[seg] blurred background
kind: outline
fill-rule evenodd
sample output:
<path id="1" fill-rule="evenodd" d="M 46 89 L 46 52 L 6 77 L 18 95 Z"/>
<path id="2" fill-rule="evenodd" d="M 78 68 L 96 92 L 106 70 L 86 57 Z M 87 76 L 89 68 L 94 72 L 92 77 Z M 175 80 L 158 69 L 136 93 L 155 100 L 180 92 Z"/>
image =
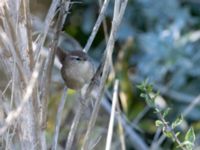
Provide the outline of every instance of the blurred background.
<path id="1" fill-rule="evenodd" d="M 126 119 L 126 124 L 144 140 L 146 144 L 150 146 L 161 137 L 161 132 L 155 127 L 155 121 L 157 118 L 153 110 L 148 107 L 143 99 L 139 98 L 140 93 L 136 86 L 146 79 L 153 84 L 153 88 L 155 92 L 160 91 L 160 96 L 157 100 L 158 105 L 162 108 L 170 107 L 172 109 L 166 119 L 170 122 L 181 114 L 184 114 L 184 123 L 178 130 L 184 134 L 189 127 L 193 126 L 197 137 L 196 146 L 200 141 L 198 141 L 200 126 L 200 105 L 198 96 L 200 93 L 200 35 L 200 0 L 129 0 L 124 17 L 118 32 L 113 58 L 113 70 L 110 75 L 108 80 L 106 89 L 108 94 L 105 98 L 109 102 L 109 93 L 112 94 L 114 76 L 118 78 L 120 82 L 120 86 L 119 97 L 122 111 Z M 75 1 L 70 10 L 63 30 L 73 37 L 84 47 L 95 23 L 98 16 L 101 1 L 85 0 L 83 1 Z M 106 38 L 109 34 L 113 10 L 113 0 L 107 9 L 103 27 L 102 25 L 89 52 L 90 56 L 99 64 L 106 44 Z M 51 143 L 52 133 L 53 135 L 55 116 L 58 102 L 57 99 L 60 99 L 64 84 L 57 79 L 61 77 L 58 69 L 54 71 L 51 87 L 51 99 L 49 107 L 49 116 L 47 137 Z M 65 143 L 76 108 L 76 92 L 70 89 L 64 112 L 59 142 L 61 148 Z M 108 122 L 110 115 L 102 106 L 94 132 L 94 141 L 100 139 L 95 148 L 101 150 L 101 145 L 105 143 L 105 139 L 107 132 Z M 31 11 L 33 15 L 43 20 L 51 2 L 50 0 L 31 0 Z M 74 149 L 79 149 L 83 135 L 92 109 L 89 106 L 83 117 L 74 145 Z M 157 149 L 176 149 L 176 145 L 170 140 L 164 138 Z M 116 126 L 114 134 L 113 145 L 112 149 L 119 149 L 118 127 Z M 124 128 L 126 147 L 127 150 L 134 150 L 130 137 Z M 188 111 L 188 106 L 195 101 L 194 107 Z"/>

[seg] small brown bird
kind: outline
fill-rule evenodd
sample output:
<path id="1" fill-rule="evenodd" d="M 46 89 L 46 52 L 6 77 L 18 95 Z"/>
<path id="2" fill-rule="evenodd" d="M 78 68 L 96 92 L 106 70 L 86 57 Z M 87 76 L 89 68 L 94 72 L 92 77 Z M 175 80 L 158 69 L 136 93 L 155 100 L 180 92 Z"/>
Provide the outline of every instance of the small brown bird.
<path id="1" fill-rule="evenodd" d="M 73 51 L 67 52 L 59 48 L 57 50 L 57 55 L 62 65 L 61 72 L 62 77 L 64 80 L 67 87 L 72 89 L 79 90 L 86 84 L 88 84 L 92 78 L 95 72 L 95 67 L 91 59 L 88 55 L 88 54 L 80 50 Z"/>

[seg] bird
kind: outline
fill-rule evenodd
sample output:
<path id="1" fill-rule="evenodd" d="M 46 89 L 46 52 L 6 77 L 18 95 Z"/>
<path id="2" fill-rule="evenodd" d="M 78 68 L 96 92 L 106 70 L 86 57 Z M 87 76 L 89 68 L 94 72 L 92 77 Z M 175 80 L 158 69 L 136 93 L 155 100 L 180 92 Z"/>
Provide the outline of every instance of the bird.
<path id="1" fill-rule="evenodd" d="M 80 90 L 82 89 L 84 85 L 89 84 L 90 81 L 95 73 L 95 66 L 91 58 L 88 54 L 81 50 L 77 50 L 69 51 L 63 50 L 62 48 L 58 47 L 56 53 L 58 57 L 61 64 L 62 64 L 61 71 L 61 75 L 65 83 L 68 88 L 76 90 Z"/>

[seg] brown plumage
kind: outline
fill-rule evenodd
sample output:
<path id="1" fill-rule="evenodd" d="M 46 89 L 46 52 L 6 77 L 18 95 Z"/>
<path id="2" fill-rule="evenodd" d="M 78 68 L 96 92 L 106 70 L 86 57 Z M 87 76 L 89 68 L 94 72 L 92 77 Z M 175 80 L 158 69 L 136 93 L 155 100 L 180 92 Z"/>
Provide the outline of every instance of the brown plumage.
<path id="1" fill-rule="evenodd" d="M 79 50 L 67 52 L 64 51 L 59 48 L 57 50 L 57 55 L 62 65 L 61 72 L 62 77 L 65 82 L 65 83 L 67 86 L 69 88 L 77 90 L 81 89 L 85 84 L 89 83 L 95 72 L 95 68 L 89 56 L 84 52 Z"/>

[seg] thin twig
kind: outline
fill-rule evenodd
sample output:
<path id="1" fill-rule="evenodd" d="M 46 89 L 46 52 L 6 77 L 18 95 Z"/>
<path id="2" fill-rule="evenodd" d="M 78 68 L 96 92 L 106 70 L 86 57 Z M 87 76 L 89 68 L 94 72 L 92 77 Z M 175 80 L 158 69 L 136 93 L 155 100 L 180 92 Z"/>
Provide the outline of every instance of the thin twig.
<path id="1" fill-rule="evenodd" d="M 41 141 L 41 150 L 47 150 L 46 136 L 44 131 L 43 133 L 42 131 L 40 139 Z"/>
<path id="2" fill-rule="evenodd" d="M 131 126 L 127 121 L 128 120 L 124 118 L 122 114 L 122 118 L 121 122 L 125 131 L 126 135 L 128 135 L 129 139 L 132 142 L 130 142 L 133 146 L 135 149 L 140 150 L 147 150 L 149 149 L 147 145 L 143 139 L 143 138 L 138 135 L 139 134 L 135 132 Z M 110 103 L 106 100 L 104 99 L 102 102 L 102 104 L 105 110 L 110 113 L 111 108 Z"/>
<path id="3" fill-rule="evenodd" d="M 34 60 L 33 53 L 32 40 L 33 42 L 32 37 L 32 31 L 31 20 L 30 9 L 29 4 L 29 0 L 23 0 L 24 10 L 25 19 L 26 25 L 28 45 L 28 49 L 27 50 L 29 55 L 29 59 L 30 63 L 29 61 L 30 70 L 32 70 L 34 66 Z"/>
<path id="4" fill-rule="evenodd" d="M 122 123 L 122 117 L 120 108 L 119 104 L 119 100 L 117 103 L 117 113 L 118 111 L 117 115 L 118 125 L 119 130 L 119 134 L 121 145 L 121 150 L 126 150 L 125 135 Z"/>
<path id="5" fill-rule="evenodd" d="M 137 125 L 140 121 L 150 109 L 150 107 L 149 106 L 145 106 L 145 107 L 136 117 L 132 122 L 133 125 Z"/>
<path id="6" fill-rule="evenodd" d="M 88 51 L 90 48 L 95 37 L 100 26 L 103 19 L 104 19 L 104 15 L 110 0 L 104 0 L 104 2 L 99 15 L 97 20 L 94 26 L 91 34 L 88 40 L 86 45 L 85 46 L 83 50 L 84 52 L 88 52 Z"/>
<path id="7" fill-rule="evenodd" d="M 41 36 L 39 41 L 41 42 L 38 44 L 38 50 L 40 51 L 42 47 L 44 44 L 48 31 L 52 22 L 53 18 L 54 17 L 56 13 L 55 13 L 58 6 L 59 6 L 60 2 L 60 0 L 53 0 L 50 7 L 44 22 L 45 22 L 44 24 L 44 28 L 42 36 Z"/>
<path id="8" fill-rule="evenodd" d="M 103 136 L 99 136 L 95 141 L 91 147 L 91 150 L 94 150 L 95 146 L 98 144 L 102 137 Z"/>
<path id="9" fill-rule="evenodd" d="M 186 116 L 190 113 L 188 112 L 191 112 L 194 107 L 200 104 L 200 95 L 198 95 L 195 99 L 191 101 L 190 105 L 185 109 L 184 110 L 182 114 L 184 118 Z"/>
<path id="10" fill-rule="evenodd" d="M 114 122 L 115 115 L 115 111 L 118 99 L 118 94 L 119 80 L 116 80 L 114 86 L 113 96 L 112 103 L 111 113 L 110 118 L 108 130 L 107 135 L 106 145 L 105 150 L 110 150 L 111 146 L 111 142 L 113 134 Z"/>
<path id="11" fill-rule="evenodd" d="M 151 142 L 150 150 L 160 149 L 159 148 L 159 147 L 166 138 L 166 137 L 163 133 L 160 137 L 160 138 L 157 137 L 161 134 L 159 133 L 163 131 L 160 129 L 159 129 L 157 130 L 152 143 Z"/>
<path id="12" fill-rule="evenodd" d="M 65 85 L 63 92 L 63 96 L 62 94 L 61 100 L 59 104 L 56 117 L 56 121 L 54 133 L 52 145 L 52 150 L 57 150 L 58 139 L 60 128 L 62 118 L 62 114 L 66 100 L 67 96 L 67 88 Z"/>
<path id="13" fill-rule="evenodd" d="M 12 82 L 13 84 L 12 78 L 7 84 L 3 91 L 2 90 L 2 94 L 3 96 L 9 87 Z"/>
<path id="14" fill-rule="evenodd" d="M 108 38 L 108 29 L 105 17 L 104 16 L 103 22 L 103 26 L 104 34 L 106 42 L 107 44 Z M 101 8 L 102 6 L 102 0 L 99 0 L 99 4 Z"/>
<path id="15" fill-rule="evenodd" d="M 73 141 L 76 133 L 77 129 L 80 119 L 81 116 L 83 112 L 83 107 L 84 107 L 82 103 L 80 103 L 82 102 L 78 103 L 77 111 L 73 120 L 68 136 L 67 141 L 65 146 L 65 150 L 70 150 L 72 146 Z"/>

